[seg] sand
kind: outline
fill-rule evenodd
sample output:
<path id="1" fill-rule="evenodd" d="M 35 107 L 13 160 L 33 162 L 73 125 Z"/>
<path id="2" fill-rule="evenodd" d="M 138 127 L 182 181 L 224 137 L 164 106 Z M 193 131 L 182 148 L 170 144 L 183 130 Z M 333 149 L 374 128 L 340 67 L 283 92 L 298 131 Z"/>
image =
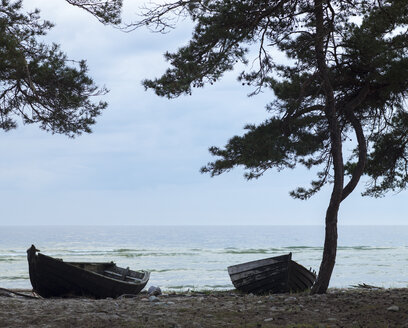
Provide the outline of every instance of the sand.
<path id="1" fill-rule="evenodd" d="M 361 289 L 331 290 L 326 295 L 288 294 L 257 296 L 240 294 L 235 291 L 217 292 L 196 292 L 180 294 L 167 294 L 152 298 L 145 294 L 140 294 L 132 298 L 107 299 L 99 300 L 81 298 L 71 299 L 31 299 L 0 292 L 0 327 L 16 328 L 27 327 L 125 327 L 164 327 L 168 328 L 185 327 L 240 327 L 244 328 L 277 327 L 408 327 L 408 288 L 406 289 Z"/>

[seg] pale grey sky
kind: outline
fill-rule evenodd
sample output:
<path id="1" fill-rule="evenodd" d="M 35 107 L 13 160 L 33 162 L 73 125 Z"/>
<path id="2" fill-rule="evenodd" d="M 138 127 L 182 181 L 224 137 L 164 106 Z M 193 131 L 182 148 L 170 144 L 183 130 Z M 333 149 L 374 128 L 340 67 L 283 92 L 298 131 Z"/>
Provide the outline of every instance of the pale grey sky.
<path id="1" fill-rule="evenodd" d="M 37 7 L 42 11 L 42 17 L 56 24 L 45 39 L 61 44 L 62 49 L 71 59 L 87 59 L 91 75 L 99 85 L 106 85 L 111 91 L 105 98 L 109 103 L 109 107 L 98 120 L 93 133 L 73 139 L 45 133 L 34 126 L 21 126 L 16 130 L 1 135 L 0 142 L 0 200 L 1 208 L 0 225 L 41 224 L 223 224 L 323 224 L 330 189 L 326 188 L 316 197 L 306 202 L 290 199 L 288 192 L 298 186 L 307 185 L 314 176 L 303 168 L 281 172 L 271 171 L 259 180 L 247 182 L 239 169 L 214 179 L 199 173 L 200 167 L 212 160 L 207 148 L 212 145 L 223 146 L 234 134 L 242 134 L 245 123 L 259 123 L 268 117 L 264 107 L 274 96 L 268 92 L 248 99 L 249 89 L 240 85 L 234 72 L 227 74 L 220 83 L 194 91 L 192 96 L 171 100 L 159 98 L 150 91 L 145 91 L 141 84 L 142 79 L 159 76 L 167 67 L 162 55 L 167 50 L 174 50 L 186 43 L 191 33 L 188 22 L 181 22 L 180 27 L 167 35 L 155 34 L 143 29 L 130 33 L 124 33 L 101 24 L 87 13 L 69 5 L 63 0 L 24 0 L 25 9 Z M 408 194 L 389 195 L 383 199 L 362 198 L 357 190 L 341 207 L 339 224 L 407 224 L 404 206 Z M 134 17 L 143 2 L 127 0 L 124 11 L 126 17 Z"/>

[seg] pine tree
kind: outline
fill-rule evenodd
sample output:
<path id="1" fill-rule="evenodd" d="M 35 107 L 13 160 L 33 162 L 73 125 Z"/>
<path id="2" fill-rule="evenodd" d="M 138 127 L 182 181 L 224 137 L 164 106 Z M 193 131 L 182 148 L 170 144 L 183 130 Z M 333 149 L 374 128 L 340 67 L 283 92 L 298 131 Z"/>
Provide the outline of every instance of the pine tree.
<path id="1" fill-rule="evenodd" d="M 323 259 L 312 293 L 326 293 L 336 258 L 338 213 L 341 202 L 354 190 L 363 174 L 369 175 L 373 180 L 366 194 L 379 195 L 389 190 L 405 188 L 408 181 L 407 167 L 408 115 L 405 105 L 408 87 L 408 1 L 380 0 L 336 0 L 267 0 L 263 1 L 245 0 L 186 0 L 158 5 L 147 10 L 143 19 L 134 27 L 149 26 L 163 32 L 172 28 L 176 19 L 182 17 L 191 18 L 195 25 L 191 40 L 177 51 L 164 54 L 171 66 L 160 78 L 144 81 L 145 87 L 153 89 L 157 95 L 172 98 L 191 93 L 193 89 L 219 80 L 225 72 L 233 69 L 237 62 L 248 63 L 249 47 L 257 47 L 257 66 L 241 73 L 238 78 L 240 82 L 252 85 L 255 92 L 271 90 L 271 102 L 267 107 L 269 117 L 260 125 L 247 125 L 245 134 L 231 138 L 224 148 L 211 147 L 210 151 L 217 159 L 203 167 L 201 171 L 216 176 L 239 166 L 246 168 L 246 179 L 258 178 L 271 168 L 293 168 L 299 164 L 320 169 L 316 179 L 309 188 L 300 188 L 290 193 L 294 198 L 307 199 L 317 192 L 326 184 L 332 184 L 332 191 L 325 219 L 326 226 Z M 343 143 L 351 139 L 355 141 L 355 150 L 349 158 L 344 159 Z M 290 64 L 278 63 L 272 50 L 278 50 L 288 57 Z"/>
<path id="2" fill-rule="evenodd" d="M 37 124 L 44 130 L 67 135 L 71 137 L 86 132 L 91 132 L 91 125 L 95 124 L 95 119 L 107 105 L 104 101 L 93 103 L 92 97 L 103 95 L 108 91 L 104 88 L 98 88 L 87 74 L 88 70 L 85 61 L 76 62 L 69 60 L 57 44 L 47 45 L 39 41 L 40 37 L 46 34 L 49 29 L 53 26 L 49 21 L 41 21 L 38 10 L 26 14 L 22 12 L 22 1 L 15 1 L 1 0 L 0 15 L 0 128 L 6 131 L 17 127 L 17 120 L 21 119 L 24 124 Z"/>

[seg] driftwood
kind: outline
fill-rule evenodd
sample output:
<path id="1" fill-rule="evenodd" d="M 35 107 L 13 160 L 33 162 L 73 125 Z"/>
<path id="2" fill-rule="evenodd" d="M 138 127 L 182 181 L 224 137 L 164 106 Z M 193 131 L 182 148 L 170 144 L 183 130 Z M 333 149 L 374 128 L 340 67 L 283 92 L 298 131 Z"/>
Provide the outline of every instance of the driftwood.
<path id="1" fill-rule="evenodd" d="M 42 297 L 38 296 L 35 296 L 29 295 L 12 290 L 0 287 L 0 291 L 8 294 L 12 294 L 23 297 L 33 299 L 39 299 Z M 2 295 L 5 296 L 12 296 L 10 295 Z"/>
<path id="2" fill-rule="evenodd" d="M 381 287 L 379 287 L 362 283 L 363 284 L 354 285 L 350 286 L 354 288 L 369 289 L 384 289 Z"/>

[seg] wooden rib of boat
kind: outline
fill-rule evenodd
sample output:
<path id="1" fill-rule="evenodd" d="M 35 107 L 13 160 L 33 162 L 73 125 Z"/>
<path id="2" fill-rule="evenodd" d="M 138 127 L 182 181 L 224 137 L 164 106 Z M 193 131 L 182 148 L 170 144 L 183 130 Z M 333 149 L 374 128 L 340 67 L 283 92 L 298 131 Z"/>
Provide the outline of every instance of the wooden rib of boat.
<path id="1" fill-rule="evenodd" d="M 228 272 L 232 282 L 236 289 L 248 293 L 260 294 L 273 293 L 299 292 L 311 288 L 316 278 L 315 273 L 305 268 L 291 259 L 292 253 L 285 255 L 264 259 L 244 263 L 228 267 Z"/>
<path id="2" fill-rule="evenodd" d="M 145 287 L 151 274 L 147 271 L 136 271 L 119 267 L 113 262 L 68 262 L 38 253 L 38 251 L 33 244 L 27 251 L 30 279 L 34 292 L 45 298 L 52 297 L 83 296 L 98 298 L 117 297 L 124 294 L 137 294 Z"/>

